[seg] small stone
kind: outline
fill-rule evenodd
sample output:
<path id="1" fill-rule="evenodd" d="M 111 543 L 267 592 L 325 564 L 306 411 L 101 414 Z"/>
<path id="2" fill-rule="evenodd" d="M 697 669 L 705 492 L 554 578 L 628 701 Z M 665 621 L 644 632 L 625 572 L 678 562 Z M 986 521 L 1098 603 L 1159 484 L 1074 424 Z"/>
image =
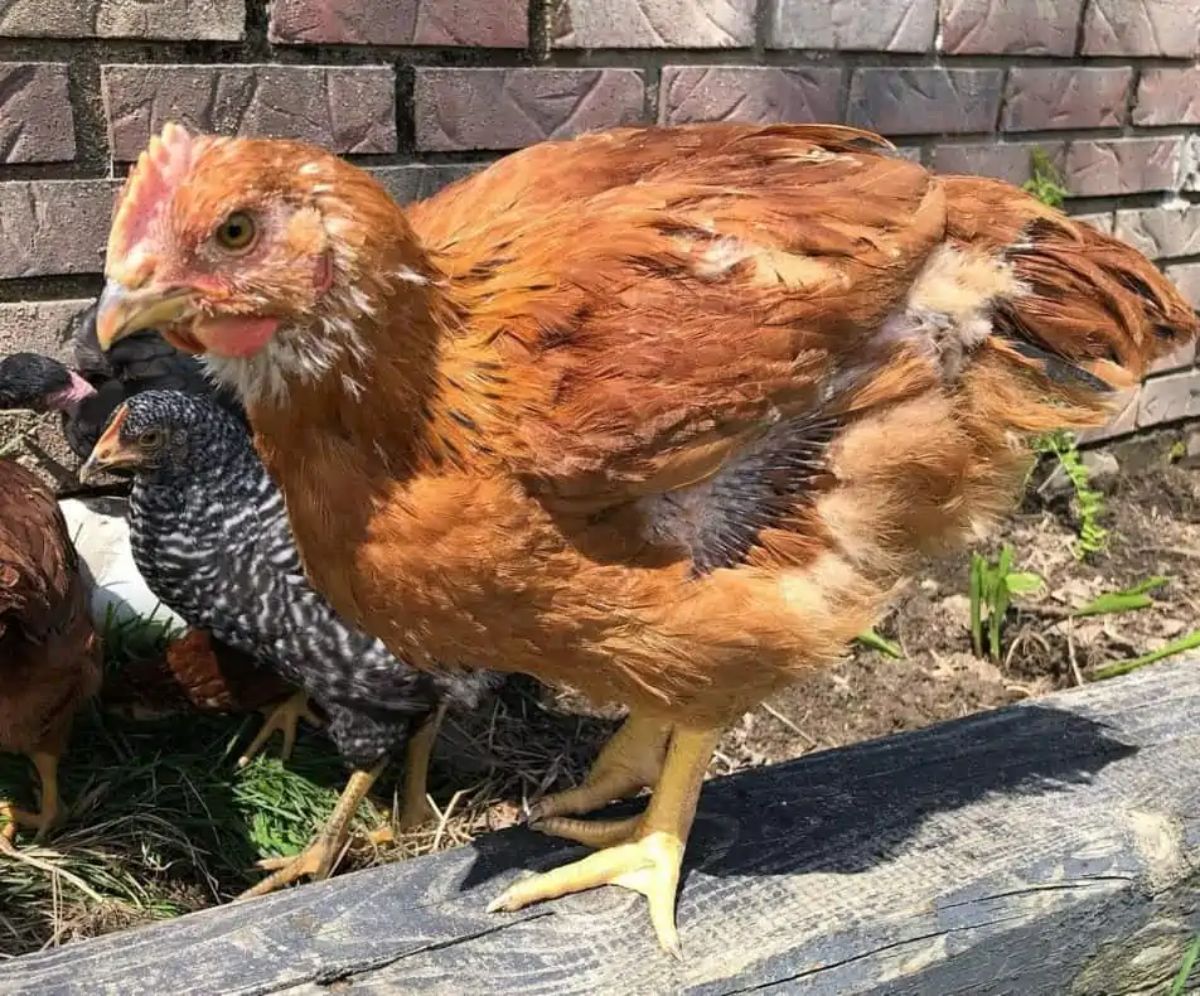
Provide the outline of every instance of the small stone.
<path id="1" fill-rule="evenodd" d="M 1181 466 L 1189 469 L 1196 468 L 1200 468 L 1200 429 L 1196 429 L 1189 432 L 1185 441 L 1185 454 L 1180 463 Z"/>

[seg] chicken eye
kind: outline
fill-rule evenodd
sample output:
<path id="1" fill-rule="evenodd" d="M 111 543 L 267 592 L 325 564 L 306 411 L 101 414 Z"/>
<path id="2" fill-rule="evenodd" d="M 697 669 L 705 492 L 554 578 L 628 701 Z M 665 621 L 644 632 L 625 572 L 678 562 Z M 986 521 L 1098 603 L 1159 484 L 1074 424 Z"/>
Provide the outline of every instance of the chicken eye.
<path id="1" fill-rule="evenodd" d="M 254 242 L 256 235 L 256 228 L 253 219 L 246 212 L 236 212 L 228 216 L 225 220 L 216 230 L 215 237 L 219 245 L 226 250 L 237 252 L 247 250 Z"/>
<path id="2" fill-rule="evenodd" d="M 149 448 L 157 448 L 163 442 L 163 434 L 161 430 L 157 429 L 150 429 L 141 433 L 139 437 L 139 444 L 144 447 Z"/>

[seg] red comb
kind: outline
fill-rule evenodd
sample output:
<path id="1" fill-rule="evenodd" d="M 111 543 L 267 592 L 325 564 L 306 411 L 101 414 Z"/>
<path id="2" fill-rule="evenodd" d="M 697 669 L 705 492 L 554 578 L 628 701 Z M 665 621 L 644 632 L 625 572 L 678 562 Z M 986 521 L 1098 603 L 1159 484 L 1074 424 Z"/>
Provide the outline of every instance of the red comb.
<path id="1" fill-rule="evenodd" d="M 169 122 L 164 125 L 160 135 L 152 137 L 129 176 L 111 226 L 107 252 L 108 266 L 123 258 L 144 238 L 170 195 L 188 176 L 201 142 L 192 136 L 182 126 Z"/>

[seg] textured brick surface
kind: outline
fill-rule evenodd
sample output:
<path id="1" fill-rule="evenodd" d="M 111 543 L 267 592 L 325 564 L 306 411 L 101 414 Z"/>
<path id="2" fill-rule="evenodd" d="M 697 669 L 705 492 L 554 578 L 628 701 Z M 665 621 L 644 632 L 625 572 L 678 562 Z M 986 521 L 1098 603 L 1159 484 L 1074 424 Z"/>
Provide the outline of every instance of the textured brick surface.
<path id="1" fill-rule="evenodd" d="M 338 152 L 384 153 L 396 150 L 393 68 L 377 66 L 336 68 L 277 66 L 170 66 L 116 65 L 103 67 L 102 86 L 112 155 L 119 160 L 133 160 L 167 120 L 175 120 L 200 130 L 226 134 L 240 133 L 294 138 L 317 143 Z"/>
<path id="2" fill-rule="evenodd" d="M 941 0 L 942 33 L 941 48 L 949 54 L 995 54 L 1070 55 L 1074 53 L 1078 23 L 1084 0 Z M 1121 3 L 1133 0 L 1113 0 Z"/>
<path id="3" fill-rule="evenodd" d="M 973 144 L 949 144 L 936 146 L 933 157 L 933 168 L 940 173 L 958 173 L 993 177 L 1019 185 L 1030 179 L 1032 174 L 1031 159 L 1034 149 L 1040 149 L 1048 155 L 1055 166 L 1061 170 L 1065 163 L 1065 142 L 1044 141 L 1040 142 L 998 144 L 993 142 Z"/>
<path id="4" fill-rule="evenodd" d="M 893 69 L 857 69 L 852 77 L 848 117 L 851 123 L 894 135 L 991 131 L 994 127 L 1001 99 L 1004 76 L 1003 69 Z"/>
<path id="5" fill-rule="evenodd" d="M 513 149 L 545 139 L 571 136 L 584 131 L 640 121 L 643 115 L 644 81 L 639 71 L 623 69 L 583 70 L 550 69 L 418 69 L 415 83 L 414 110 L 417 147 L 427 150 Z"/>
<path id="6" fill-rule="evenodd" d="M 70 160 L 75 156 L 74 121 L 68 94 L 66 64 L 36 63 L 0 63 L 0 162 L 10 163 L 48 162 Z"/>
<path id="7" fill-rule="evenodd" d="M 1090 0 L 1086 13 L 1082 51 L 1088 55 L 1124 55 L 1190 57 L 1196 54 L 1200 40 L 1200 0 Z"/>
<path id="8" fill-rule="evenodd" d="M 1152 365 L 1150 372 L 1154 374 L 1182 369 L 1192 366 L 1196 360 L 1197 348 L 1195 341 L 1181 347 Z"/>
<path id="9" fill-rule="evenodd" d="M 1105 426 L 1081 431 L 1078 436 L 1080 443 L 1097 443 L 1134 432 L 1137 428 L 1137 418 L 1140 405 L 1141 387 L 1123 391 L 1116 402 L 1113 415 Z"/>
<path id="10" fill-rule="evenodd" d="M 695 121 L 728 120 L 759 122 L 808 122 L 837 120 L 842 74 L 838 68 L 791 69 L 743 67 L 667 67 L 663 70 L 659 94 L 658 122 L 662 124 L 678 124 Z"/>
<path id="11" fill-rule="evenodd" d="M 1125 124 L 1127 96 L 1133 77 L 1133 69 L 1126 67 L 1098 68 L 1050 68 L 1018 66 L 1010 70 L 1001 125 L 1005 131 L 1018 131 L 1097 127 L 1117 127 Z"/>
<path id="12" fill-rule="evenodd" d="M 774 0 L 770 0 L 767 34 L 767 48 L 832 49 L 860 50 L 869 49 L 892 52 L 923 52 L 932 50 L 937 21 L 937 0 Z"/>
<path id="13" fill-rule="evenodd" d="M 1200 67 L 1193 66 L 1185 69 L 1160 68 L 1144 70 L 1139 82 L 1135 107 L 1133 113 L 1133 124 L 1143 125 L 1200 124 Z"/>
<path id="14" fill-rule="evenodd" d="M 67 361 L 71 353 L 66 338 L 71 320 L 92 302 L 83 299 L 36 302 L 0 303 L 0 355 L 23 350 L 35 351 Z"/>
<path id="15" fill-rule="evenodd" d="M 8 181 L 0 185 L 0 279 L 78 273 L 100 272 L 103 268 L 102 254 L 107 238 L 113 198 L 118 188 L 115 183 L 102 180 L 75 181 Z"/>
<path id="16" fill-rule="evenodd" d="M 497 48 L 522 48 L 528 41 L 528 18 L 525 0 L 273 0 L 269 23 L 269 37 L 272 42 L 291 44 L 318 44 L 452 46 L 475 46 Z"/>
<path id="17" fill-rule="evenodd" d="M 402 204 L 427 198 L 449 184 L 482 168 L 486 164 L 463 164 L 439 166 L 411 165 L 373 168 L 369 171 L 385 186 L 393 197 Z"/>
<path id="18" fill-rule="evenodd" d="M 1200 416 L 1200 370 L 1192 370 L 1151 378 L 1142 386 L 1136 425 L 1141 428 L 1182 419 Z"/>
<path id="19" fill-rule="evenodd" d="M 1196 309 L 1200 311 L 1200 263 L 1181 263 L 1166 267 L 1166 274 L 1177 286 L 1186 298 Z"/>
<path id="20" fill-rule="evenodd" d="M 1114 217 L 1112 212 L 1107 212 L 1103 213 L 1095 213 L 1072 215 L 1073 220 L 1079 222 L 1087 224 L 1099 230 L 1108 234 L 1112 234 L 1114 229 Z"/>
<path id="21" fill-rule="evenodd" d="M 562 48 L 696 48 L 707 49 L 752 46 L 755 38 L 754 16 L 756 0 L 559 0 L 552 26 L 553 45 Z"/>
<path id="22" fill-rule="evenodd" d="M 1115 234 L 1151 258 L 1159 258 L 1200 254 L 1200 205 L 1194 206 L 1182 204 L 1176 206 L 1120 210 L 1116 212 Z"/>
<path id="23" fill-rule="evenodd" d="M 221 40 L 236 40 L 244 37 L 246 17 L 245 0 L 95 0 L 10 0 L 0 3 L 0 36 L 19 37 L 80 37 Z"/>
<path id="24" fill-rule="evenodd" d="M 1108 140 L 1084 140 L 1070 143 L 1065 164 L 1066 187 L 1076 196 L 1104 196 L 1173 189 L 1177 182 L 1182 144 L 1179 138 L 1129 138 Z"/>

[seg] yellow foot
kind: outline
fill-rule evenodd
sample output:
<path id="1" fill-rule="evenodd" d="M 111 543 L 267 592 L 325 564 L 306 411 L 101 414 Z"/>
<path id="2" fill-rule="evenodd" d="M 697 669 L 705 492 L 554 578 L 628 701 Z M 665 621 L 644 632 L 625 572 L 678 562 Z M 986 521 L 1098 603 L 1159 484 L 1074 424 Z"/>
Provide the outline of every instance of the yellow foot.
<path id="1" fill-rule="evenodd" d="M 488 911 L 516 911 L 532 903 L 609 884 L 639 892 L 648 899 L 652 924 L 661 946 L 676 957 L 682 957 L 674 914 L 684 842 L 670 832 L 650 831 L 631 842 L 610 847 L 571 864 L 516 882 L 488 906 Z"/>
<path id="2" fill-rule="evenodd" d="M 41 781 L 41 803 L 39 811 L 34 813 L 19 809 L 7 801 L 0 801 L 0 815 L 6 819 L 5 825 L 0 828 L 0 834 L 11 844 L 19 828 L 35 830 L 35 841 L 41 841 L 59 820 L 61 805 L 58 789 L 58 758 L 56 754 L 45 752 L 36 752 L 30 755 Z"/>
<path id="3" fill-rule="evenodd" d="M 436 813 L 429 801 L 427 793 L 428 770 L 435 741 L 446 711 L 446 705 L 441 703 L 410 739 L 407 749 L 402 809 L 398 821 L 399 830 L 407 830 L 415 828 L 435 818 Z"/>
<path id="4" fill-rule="evenodd" d="M 551 817 L 539 820 L 530 824 L 531 829 L 547 834 L 567 839 L 594 848 L 602 848 L 628 842 L 636 838 L 643 824 L 643 816 L 636 816 L 625 819 L 600 821 L 591 821 L 561 817 Z"/>
<path id="5" fill-rule="evenodd" d="M 302 691 L 298 691 L 287 699 L 280 703 L 262 710 L 266 716 L 265 722 L 252 742 L 236 763 L 239 768 L 245 767 L 265 746 L 275 732 L 281 732 L 283 736 L 283 744 L 280 754 L 281 759 L 286 760 L 290 757 L 296 741 L 298 724 L 302 719 L 314 726 L 321 726 L 321 721 L 311 710 L 307 694 Z"/>
<path id="6" fill-rule="evenodd" d="M 303 878 L 319 881 L 328 878 L 341 855 L 345 844 L 345 836 L 339 838 L 323 834 L 299 855 L 288 858 L 268 858 L 257 862 L 257 867 L 273 873 L 256 885 L 240 894 L 237 899 L 246 899 L 268 894 Z"/>
<path id="7" fill-rule="evenodd" d="M 330 818 L 314 841 L 300 855 L 290 858 L 268 858 L 258 862 L 256 866 L 273 873 L 262 881 L 238 896 L 239 900 L 265 895 L 303 878 L 310 878 L 315 881 L 327 878 L 344 852 L 351 823 L 360 803 L 382 771 L 386 762 L 381 762 L 370 771 L 359 769 L 354 771 L 340 797 Z"/>
<path id="8" fill-rule="evenodd" d="M 531 823 L 538 824 L 552 817 L 583 814 L 601 808 L 611 801 L 632 796 L 645 787 L 654 785 L 660 777 L 670 734 L 670 726 L 657 721 L 631 714 L 622 726 L 603 748 L 582 785 L 545 797 L 530 807 L 529 818 Z"/>

